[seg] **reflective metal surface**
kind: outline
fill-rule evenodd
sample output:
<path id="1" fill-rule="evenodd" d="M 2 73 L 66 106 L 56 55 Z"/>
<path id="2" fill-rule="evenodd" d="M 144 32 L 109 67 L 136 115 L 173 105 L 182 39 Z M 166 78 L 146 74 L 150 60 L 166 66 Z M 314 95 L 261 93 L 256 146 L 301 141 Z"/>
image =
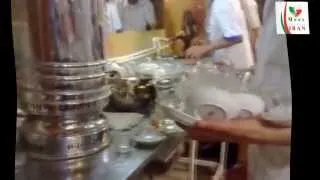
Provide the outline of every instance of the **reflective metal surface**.
<path id="1" fill-rule="evenodd" d="M 108 130 L 107 121 L 105 117 L 101 116 L 96 116 L 89 118 L 83 118 L 88 121 L 82 122 L 78 120 L 63 121 L 57 124 L 49 121 L 42 121 L 41 118 L 33 118 L 24 123 L 22 127 L 22 131 L 24 135 L 24 140 L 28 143 L 27 145 L 28 153 L 31 157 L 49 160 L 53 160 L 64 159 L 65 157 L 72 158 L 92 154 L 109 145 L 110 141 Z"/>
<path id="2" fill-rule="evenodd" d="M 114 76 L 112 78 L 108 78 L 108 83 L 111 87 L 112 94 L 110 97 L 110 101 L 109 105 L 111 106 L 120 112 L 134 112 L 138 109 L 145 108 L 152 105 L 156 97 L 156 90 L 152 82 L 152 79 L 139 78 L 135 77 L 121 78 Z"/>
<path id="3" fill-rule="evenodd" d="M 128 180 L 126 179 L 142 180 L 139 176 L 140 172 L 147 164 L 153 160 L 157 160 L 164 161 L 172 152 L 176 150 L 178 144 L 182 141 L 184 136 L 182 134 L 179 136 L 169 137 L 157 146 L 144 149 L 134 148 L 130 153 L 123 155 L 116 153 L 116 146 L 112 143 L 110 147 L 107 149 L 95 154 L 81 158 L 61 161 L 45 161 L 30 159 L 28 159 L 27 163 L 23 169 L 16 173 L 15 180 L 43 180 L 44 178 L 47 180 Z M 142 129 L 147 123 L 142 123 L 131 131 L 134 134 Z"/>
<path id="4" fill-rule="evenodd" d="M 27 57 L 21 56 L 16 64 L 17 76 L 18 94 L 21 106 L 29 116 L 23 127 L 23 138 L 27 144 L 27 153 L 33 157 L 39 159 L 54 160 L 67 159 L 89 155 L 103 149 L 109 145 L 110 139 L 106 120 L 99 117 L 104 107 L 108 104 L 110 92 L 105 80 L 105 62 L 103 29 L 104 17 L 104 0 L 72 0 L 68 1 L 52 0 L 26 0 L 27 6 L 27 20 L 31 51 L 32 55 Z"/>
<path id="5" fill-rule="evenodd" d="M 66 1 L 44 0 L 27 0 L 29 24 L 32 40 L 33 52 L 35 56 L 35 60 L 42 63 L 63 62 L 92 62 L 101 60 L 104 58 L 103 47 L 103 26 L 104 18 L 103 14 L 104 0 L 78 0 Z"/>

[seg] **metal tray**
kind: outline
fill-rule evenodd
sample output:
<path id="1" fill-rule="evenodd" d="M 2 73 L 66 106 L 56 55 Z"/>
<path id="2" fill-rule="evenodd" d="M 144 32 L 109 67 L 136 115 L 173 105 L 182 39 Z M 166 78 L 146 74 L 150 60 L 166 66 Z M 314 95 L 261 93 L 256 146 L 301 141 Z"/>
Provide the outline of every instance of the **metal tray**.
<path id="1" fill-rule="evenodd" d="M 30 102 L 47 101 L 58 102 L 69 101 L 73 101 L 80 100 L 78 101 L 84 100 L 101 97 L 102 96 L 110 94 L 110 89 L 107 85 L 103 87 L 98 89 L 89 90 L 75 91 L 48 91 L 36 89 L 34 88 L 20 87 L 18 92 L 20 95 L 19 97 L 23 99 L 23 101 Z"/>
<path id="2" fill-rule="evenodd" d="M 105 72 L 105 65 L 103 64 L 101 65 L 88 66 L 72 67 L 60 67 L 42 66 L 37 66 L 36 69 L 39 73 L 47 75 L 67 76 L 72 76 L 87 75 L 96 74 L 100 74 Z"/>
<path id="3" fill-rule="evenodd" d="M 106 85 L 105 75 L 104 73 L 91 75 L 79 76 L 53 76 L 55 75 L 49 76 L 44 75 L 37 73 L 35 73 L 29 77 L 20 77 L 17 82 L 19 87 L 32 88 L 46 90 L 46 91 L 53 90 L 64 90 L 68 91 L 77 90 L 87 90 L 101 88 Z"/>
<path id="4" fill-rule="evenodd" d="M 105 74 L 93 77 L 89 77 L 81 79 L 69 79 L 47 78 L 45 77 L 40 79 L 39 82 L 40 86 L 44 89 L 50 90 L 86 90 L 100 88 L 104 86 L 105 84 Z"/>
<path id="5" fill-rule="evenodd" d="M 98 98 L 80 101 L 75 101 L 53 102 L 44 101 L 32 102 L 21 102 L 21 107 L 29 114 L 33 115 L 52 116 L 74 117 L 80 114 L 84 114 L 88 113 L 90 114 L 96 112 L 101 112 L 105 106 L 109 103 L 109 95 L 105 95 Z"/>

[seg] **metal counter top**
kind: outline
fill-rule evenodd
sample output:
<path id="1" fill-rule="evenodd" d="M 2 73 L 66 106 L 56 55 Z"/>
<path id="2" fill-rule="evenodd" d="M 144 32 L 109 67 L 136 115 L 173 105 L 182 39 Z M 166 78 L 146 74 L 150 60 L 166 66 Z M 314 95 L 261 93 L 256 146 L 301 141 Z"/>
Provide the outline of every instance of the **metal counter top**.
<path id="1" fill-rule="evenodd" d="M 15 180 L 89 180 L 115 180 L 140 179 L 139 174 L 146 164 L 153 160 L 163 156 L 161 153 L 165 153 L 169 152 L 168 149 L 172 148 L 172 152 L 176 148 L 178 144 L 184 138 L 182 133 L 178 135 L 169 137 L 157 146 L 146 149 L 137 148 L 135 147 L 133 151 L 126 155 L 123 155 L 116 153 L 114 144 L 112 144 L 106 149 L 98 153 L 86 157 L 64 161 L 54 161 L 54 162 L 34 160 L 28 160 L 24 168 L 19 170 L 16 174 Z M 131 131 L 134 132 L 142 128 L 146 123 L 144 122 Z"/>

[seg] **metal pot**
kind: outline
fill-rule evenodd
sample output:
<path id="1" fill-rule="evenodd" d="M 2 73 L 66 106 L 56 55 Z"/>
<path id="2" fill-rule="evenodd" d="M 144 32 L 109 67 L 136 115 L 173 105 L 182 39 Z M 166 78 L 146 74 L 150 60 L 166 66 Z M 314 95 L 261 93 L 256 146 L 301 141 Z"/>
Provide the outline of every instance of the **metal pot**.
<path id="1" fill-rule="evenodd" d="M 74 158 L 92 154 L 109 145 L 110 141 L 108 131 L 107 119 L 103 116 L 95 115 L 90 118 L 81 119 L 84 121 L 79 121 L 79 119 L 74 120 L 72 119 L 61 121 L 54 119 L 48 122 L 48 117 L 44 118 L 40 117 L 36 118 L 34 117 L 25 122 L 22 128 L 23 137 L 26 142 L 28 142 L 28 152 L 31 157 L 39 159 L 51 160 L 52 159 L 56 160 Z"/>
<path id="2" fill-rule="evenodd" d="M 125 112 L 134 112 L 139 109 L 146 108 L 154 102 L 156 97 L 156 90 L 151 78 L 147 78 L 143 79 L 142 78 L 134 77 L 123 78 L 119 76 L 116 72 L 110 72 L 107 76 L 107 80 L 109 85 L 111 86 L 111 90 L 112 94 L 111 93 L 109 105 L 112 106 L 115 110 Z"/>

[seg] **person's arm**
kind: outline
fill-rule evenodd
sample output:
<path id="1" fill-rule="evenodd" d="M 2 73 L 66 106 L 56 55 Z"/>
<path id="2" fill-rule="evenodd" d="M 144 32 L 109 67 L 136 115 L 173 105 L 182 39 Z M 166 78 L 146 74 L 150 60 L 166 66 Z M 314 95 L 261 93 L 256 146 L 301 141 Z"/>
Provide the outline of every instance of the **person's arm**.
<path id="1" fill-rule="evenodd" d="M 210 44 L 199 46 L 194 46 L 187 50 L 186 55 L 188 57 L 197 59 L 213 51 L 229 47 L 242 42 L 242 35 L 243 31 L 241 27 L 241 23 L 240 20 L 235 12 L 235 9 L 233 5 L 230 1 L 225 1 L 227 2 L 220 2 L 220 4 L 214 4 L 220 8 L 214 9 L 212 10 L 213 12 L 216 16 L 217 24 L 220 28 L 223 33 L 223 37 L 220 39 L 210 43 Z"/>
<path id="2" fill-rule="evenodd" d="M 256 1 L 254 0 L 241 0 L 242 5 L 244 12 L 248 25 L 248 30 L 253 51 L 255 54 L 255 46 L 257 39 L 258 39 L 261 25 L 261 21 L 260 21 L 258 5 Z"/>
<path id="3" fill-rule="evenodd" d="M 291 141 L 291 127 L 269 126 L 256 119 L 248 119 L 244 120 L 234 120 L 226 122 L 212 121 L 200 121 L 193 127 L 186 130 L 192 138 L 200 140 L 208 141 L 212 140 L 213 141 L 219 140 L 232 142 L 252 144 L 261 144 L 284 145 L 290 145 Z"/>
<path id="4" fill-rule="evenodd" d="M 197 45 L 190 48 L 185 52 L 186 57 L 191 58 L 198 59 L 208 54 L 213 51 L 221 49 L 227 48 L 236 44 L 242 42 L 242 36 L 233 36 L 235 37 L 231 37 L 223 38 L 214 42 L 212 42 L 206 45 Z"/>
<path id="5" fill-rule="evenodd" d="M 208 45 L 209 51 L 212 51 L 226 48 L 232 46 L 241 42 L 242 42 L 242 37 L 241 35 L 237 35 L 239 36 L 226 37 L 219 40 L 211 43 Z"/>
<path id="6" fill-rule="evenodd" d="M 259 37 L 260 33 L 260 27 L 252 29 L 249 30 L 250 39 L 250 42 L 253 48 L 254 51 L 256 43 L 256 42 Z"/>

